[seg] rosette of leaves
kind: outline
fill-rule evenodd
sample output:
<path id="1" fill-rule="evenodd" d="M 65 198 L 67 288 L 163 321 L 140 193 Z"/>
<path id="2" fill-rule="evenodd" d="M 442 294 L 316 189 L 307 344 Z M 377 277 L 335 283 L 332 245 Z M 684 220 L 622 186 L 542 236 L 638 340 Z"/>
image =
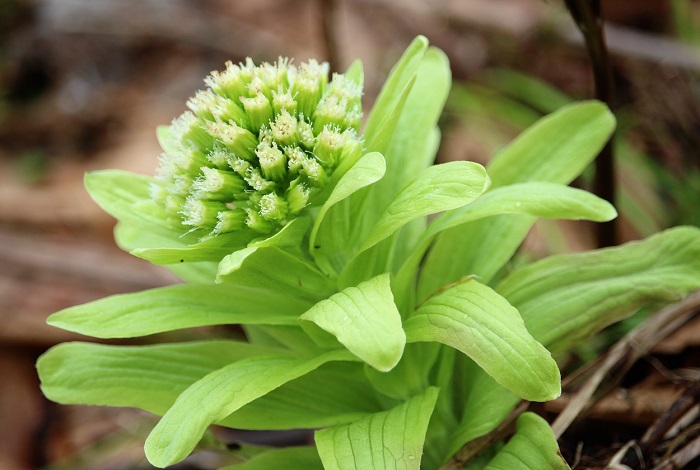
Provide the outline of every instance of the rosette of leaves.
<path id="1" fill-rule="evenodd" d="M 254 430 L 315 429 L 316 446 L 259 450 L 239 455 L 242 469 L 277 468 L 438 468 L 465 444 L 495 428 L 520 400 L 549 401 L 560 394 L 560 373 L 551 354 L 564 351 L 649 302 L 674 301 L 700 285 L 700 232 L 693 228 L 678 228 L 623 247 L 549 258 L 508 272 L 507 265 L 536 218 L 608 220 L 617 215 L 610 204 L 584 191 L 566 186 L 589 164 L 613 132 L 615 118 L 598 102 L 575 103 L 541 120 L 493 158 L 487 172 L 481 165 L 462 161 L 431 165 L 440 142 L 437 122 L 450 87 L 449 65 L 445 55 L 419 36 L 394 66 L 358 137 L 362 72 L 359 62 L 327 83 L 324 66 L 313 63 L 295 69 L 285 60 L 273 65 L 233 65 L 206 80 L 211 88 L 189 101 L 193 112 L 160 133 L 166 155 L 156 178 L 111 171 L 88 174 L 85 185 L 95 200 L 118 220 L 115 240 L 134 255 L 171 268 L 186 284 L 107 298 L 56 313 L 48 319 L 51 325 L 99 338 L 131 338 L 204 325 L 242 324 L 248 341 L 233 340 L 225 334 L 205 341 L 126 346 L 68 343 L 52 348 L 37 363 L 44 393 L 56 402 L 135 407 L 163 416 L 145 442 L 147 458 L 162 468 L 180 461 L 196 449 L 211 424 Z M 517 434 L 490 463 L 492 469 L 517 460 L 525 468 L 566 467 L 545 421 L 527 414 L 520 419 Z M 306 95 L 306 73 L 311 73 L 319 89 Z M 343 145 L 324 143 L 328 133 Z"/>

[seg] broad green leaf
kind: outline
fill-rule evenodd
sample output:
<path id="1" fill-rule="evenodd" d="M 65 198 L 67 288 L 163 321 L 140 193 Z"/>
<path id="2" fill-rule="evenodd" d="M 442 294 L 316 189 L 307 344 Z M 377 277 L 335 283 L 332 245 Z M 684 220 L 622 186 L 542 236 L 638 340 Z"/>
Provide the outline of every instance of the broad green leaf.
<path id="1" fill-rule="evenodd" d="M 120 222 L 115 225 L 114 234 L 115 240 L 118 246 L 124 250 L 130 252 L 135 249 L 158 248 L 169 247 L 175 249 L 184 249 L 188 246 L 179 241 L 150 231 L 144 230 L 141 226 Z M 167 269 L 175 274 L 177 277 L 186 282 L 197 283 L 209 283 L 215 281 L 218 263 L 218 259 L 217 263 L 213 262 L 202 262 L 180 263 L 167 265 Z"/>
<path id="2" fill-rule="evenodd" d="M 390 410 L 372 415 L 348 425 L 329 428 L 316 432 L 315 439 L 325 470 L 386 469 L 419 470 L 423 444 L 429 420 L 438 397 L 438 388 L 430 387 L 423 393 Z"/>
<path id="3" fill-rule="evenodd" d="M 368 366 L 365 367 L 365 374 L 375 390 L 388 397 L 399 400 L 406 400 L 415 395 L 420 393 L 432 384 L 430 373 L 438 357 L 442 345 L 434 343 L 411 343 L 406 345 L 400 361 L 391 371 L 383 372 Z"/>
<path id="4" fill-rule="evenodd" d="M 681 227 L 665 231 L 644 241 L 630 243 L 619 247 L 577 254 L 550 257 L 515 272 L 495 289 L 509 300 L 519 310 L 527 328 L 535 338 L 550 350 L 559 351 L 568 349 L 613 322 L 618 321 L 647 304 L 677 300 L 691 291 L 700 288 L 700 229 L 687 227 Z M 453 439 L 451 450 L 457 451 L 462 444 L 491 431 L 518 404 L 518 398 L 497 384 L 486 374 L 474 367 L 463 373 L 470 377 L 471 388 L 465 404 L 463 419 Z"/>
<path id="5" fill-rule="evenodd" d="M 380 151 L 385 157 L 387 168 L 383 178 L 371 186 L 363 189 L 342 202 L 333 210 L 352 215 L 352 249 L 356 250 L 380 217 L 383 211 L 397 194 L 427 168 L 434 159 L 437 148 L 436 127 L 450 84 L 450 72 L 448 60 L 442 52 L 431 48 L 413 56 L 411 67 L 396 66 L 407 75 L 402 79 L 407 85 L 394 98 L 397 104 L 392 108 L 383 108 L 381 104 L 375 105 L 375 110 L 384 109 L 386 113 L 385 124 L 375 132 L 376 138 L 366 138 L 367 151 Z M 423 223 L 418 219 L 387 240 L 350 261 L 347 256 L 335 264 L 347 267 L 348 262 L 354 266 L 341 272 L 341 286 L 351 286 L 384 272 L 393 271 L 394 254 L 405 255 L 407 245 L 413 242 L 411 230 Z M 367 130 L 373 127 L 369 121 Z"/>
<path id="6" fill-rule="evenodd" d="M 614 117 L 603 103 L 591 101 L 567 106 L 538 121 L 507 147 L 493 158 L 487 169 L 494 188 L 529 181 L 546 181 L 555 183 L 568 184 L 593 160 L 612 134 L 615 124 Z M 527 216 L 499 216 L 469 223 L 449 229 L 440 234 L 427 256 L 418 285 L 418 298 L 424 298 L 441 286 L 454 282 L 464 275 L 476 274 L 487 283 L 511 257 L 526 235 L 535 219 Z"/>
<path id="7" fill-rule="evenodd" d="M 363 134 L 369 148 L 374 148 L 373 141 L 381 135 L 380 131 L 386 123 L 396 119 L 396 107 L 415 73 L 428 46 L 428 40 L 423 36 L 418 36 L 412 42 L 392 69 L 383 86 L 368 117 Z"/>
<path id="8" fill-rule="evenodd" d="M 312 264 L 274 246 L 266 247 L 249 247 L 233 253 L 225 257 L 220 263 L 217 278 L 217 282 L 248 288 L 252 291 L 257 291 L 262 295 L 275 290 L 281 294 L 306 300 L 317 301 L 330 295 L 335 289 L 332 281 L 315 268 Z"/>
<path id="9" fill-rule="evenodd" d="M 315 446 L 305 446 L 303 447 L 291 447 L 267 450 L 255 456 L 248 461 L 235 465 L 220 468 L 219 470 L 267 470 L 279 468 L 282 464 L 285 470 L 323 470 L 323 466 Z"/>
<path id="10" fill-rule="evenodd" d="M 387 139 L 387 145 L 376 149 L 368 138 L 367 143 L 368 150 L 381 151 L 386 160 L 387 167 L 385 176 L 368 190 L 351 199 L 354 203 L 351 213 L 358 214 L 361 221 L 356 229 L 361 240 L 368 234 L 365 230 L 370 229 L 382 214 L 382 212 L 396 196 L 431 164 L 435 156 L 434 138 L 436 125 L 443 108 L 451 83 L 451 77 L 448 58 L 440 51 L 430 47 L 421 58 L 415 77 L 415 82 L 402 110 L 392 113 L 390 120 L 395 127 L 392 132 L 381 131 L 382 139 Z"/>
<path id="11" fill-rule="evenodd" d="M 434 384 L 441 392 L 436 403 L 434 412 L 429 424 L 424 445 L 423 468 L 437 469 L 445 460 L 451 437 L 459 422 L 458 409 L 455 405 L 456 395 L 460 392 L 456 386 L 455 367 L 457 357 L 464 357 L 455 349 L 432 343 L 438 346 L 440 355 L 437 364 L 429 376 Z M 415 343 L 419 344 L 432 344 L 430 343 Z"/>
<path id="12" fill-rule="evenodd" d="M 405 188 L 400 192 L 382 212 L 381 216 L 370 233 L 363 241 L 359 251 L 366 250 L 389 236 L 402 226 L 411 221 L 420 217 L 464 206 L 481 195 L 489 187 L 489 179 L 484 168 L 476 163 L 459 161 L 432 166 L 421 173 Z"/>
<path id="13" fill-rule="evenodd" d="M 529 334 L 518 311 L 505 299 L 488 287 L 474 280 L 467 281 L 452 287 L 426 301 L 404 325 L 408 341 L 435 341 L 451 346 L 469 356 L 500 384 L 525 399 L 536 401 L 546 401 L 557 397 L 561 394 L 559 369 L 548 351 Z"/>
<path id="14" fill-rule="evenodd" d="M 461 356 L 464 362 L 462 366 L 455 370 L 455 376 L 464 377 L 460 398 L 462 398 L 461 417 L 459 425 L 454 431 L 451 437 L 445 458 L 455 454 L 464 444 L 495 429 L 521 401 L 519 397 L 500 385 L 473 361 L 465 356 Z"/>
<path id="15" fill-rule="evenodd" d="M 85 174 L 84 182 L 85 186 L 90 195 L 99 206 L 119 221 L 140 226 L 142 230 L 148 230 L 182 244 L 195 243 L 198 238 L 192 234 L 182 236 L 185 231 L 171 225 L 169 218 L 163 209 L 151 200 L 150 189 L 153 178 L 119 170 L 104 170 Z"/>
<path id="16" fill-rule="evenodd" d="M 577 177 L 590 162 L 595 158 L 614 130 L 616 120 L 605 104 L 597 101 L 588 101 L 568 105 L 541 119 L 523 133 L 507 147 L 496 155 L 487 167 L 495 187 L 527 181 L 547 181 L 565 184 Z"/>
<path id="17" fill-rule="evenodd" d="M 162 416 L 189 386 L 208 374 L 241 359 L 284 353 L 280 350 L 232 341 L 203 341 L 198 342 L 141 346 L 112 346 L 84 343 L 66 343 L 53 348 L 42 356 L 37 364 L 43 390 L 49 399 L 66 404 L 79 404 L 136 407 Z M 364 376 L 363 365 L 359 363 L 339 363 L 326 365 L 286 384 L 257 399 L 217 423 L 241 429 L 268 430 L 277 429 L 314 428 L 347 423 L 381 410 L 374 392 Z"/>
<path id="18" fill-rule="evenodd" d="M 130 251 L 133 255 L 147 260 L 155 264 L 164 265 L 205 261 L 220 262 L 224 257 L 248 246 L 260 247 L 275 246 L 282 248 L 287 247 L 299 247 L 311 221 L 307 217 L 293 219 L 278 232 L 267 238 L 257 238 L 258 234 L 251 230 L 240 230 L 206 238 L 199 242 L 190 245 L 174 247 L 164 245 L 146 248 L 138 248 Z"/>
<path id="19" fill-rule="evenodd" d="M 142 346 L 113 346 L 75 342 L 55 346 L 39 358 L 37 366 L 43 392 L 49 399 L 61 403 L 136 407 L 158 414 L 163 414 L 174 401 L 177 396 L 189 386 L 212 371 L 239 360 L 261 355 L 279 354 L 279 351 L 234 341 L 203 341 L 196 342 Z"/>
<path id="20" fill-rule="evenodd" d="M 416 243 L 412 252 L 400 270 L 394 284 L 398 290 L 407 288 L 431 242 L 443 231 L 463 224 L 495 215 L 510 214 L 520 214 L 555 219 L 586 220 L 603 221 L 615 218 L 616 211 L 608 202 L 588 192 L 559 184 L 542 182 L 530 182 L 510 185 L 490 190 L 473 202 L 463 207 L 446 212 L 432 222 Z"/>
<path id="21" fill-rule="evenodd" d="M 173 225 L 165 211 L 150 198 L 150 185 L 154 179 L 150 177 L 117 170 L 106 170 L 85 174 L 85 186 L 93 199 L 107 212 L 119 221 L 115 229 L 115 239 L 118 245 L 126 251 L 142 249 L 186 249 L 189 244 L 197 244 L 199 241 L 196 235 L 186 233 L 182 226 Z M 187 265 L 170 266 L 170 270 L 183 280 L 190 282 L 211 282 L 215 275 L 215 265 L 205 262 L 200 262 Z"/>
<path id="22" fill-rule="evenodd" d="M 234 428 L 264 430 L 306 428 L 317 428 L 348 423 L 383 410 L 377 400 L 377 395 L 365 376 L 363 364 L 355 362 L 337 362 L 324 365 L 313 371 L 288 383 L 243 407 L 227 417 L 223 423 Z"/>
<path id="23" fill-rule="evenodd" d="M 271 356 L 257 357 L 241 360 L 210 373 L 190 386 L 182 393 L 156 426 L 146 440 L 145 449 L 147 458 L 153 465 L 163 468 L 178 462 L 185 458 L 197 445 L 209 425 L 220 421 L 243 406 L 288 382 L 308 373 L 329 361 L 353 360 L 352 356 L 344 351 L 335 351 L 309 359 L 295 359 L 283 356 Z"/>
<path id="24" fill-rule="evenodd" d="M 46 322 L 50 325 L 78 333 L 100 338 L 127 338 L 148 335 L 161 332 L 208 325 L 249 323 L 256 324 L 296 324 L 299 315 L 312 306 L 311 302 L 273 290 L 263 292 L 236 285 L 221 284 L 217 285 L 179 285 L 126 294 L 119 294 L 88 303 L 65 309 L 50 316 Z"/>
<path id="25" fill-rule="evenodd" d="M 510 440 L 496 455 L 489 463 L 485 470 L 539 470 L 543 469 L 558 470 L 566 470 L 570 468 L 559 452 L 557 441 L 548 423 L 542 418 L 531 412 L 526 412 L 519 417 L 516 424 L 516 433 Z"/>
<path id="26" fill-rule="evenodd" d="M 428 231 L 429 235 L 434 235 L 440 232 L 468 222 L 493 215 L 506 214 L 526 214 L 551 219 L 590 220 L 598 222 L 608 221 L 616 217 L 617 213 L 613 206 L 608 202 L 586 191 L 555 183 L 543 182 L 527 182 L 514 184 L 498 188 L 488 192 L 471 204 L 445 213 L 431 224 Z"/>
<path id="27" fill-rule="evenodd" d="M 552 256 L 514 272 L 495 289 L 519 309 L 530 332 L 551 350 L 560 351 L 569 348 L 608 325 L 624 318 L 648 303 L 677 301 L 691 291 L 700 288 L 700 228 L 678 226 L 639 242 L 633 242 L 619 247 L 575 254 Z"/>
<path id="28" fill-rule="evenodd" d="M 312 322 L 333 335 L 351 352 L 380 371 L 389 371 L 399 362 L 404 349 L 406 337 L 402 328 L 400 315 L 395 306 L 390 286 L 389 274 L 383 274 L 353 287 L 347 288 L 318 303 L 300 317 L 300 319 Z"/>
<path id="29" fill-rule="evenodd" d="M 249 231 L 240 231 L 219 235 L 188 246 L 178 247 L 171 247 L 137 248 L 130 251 L 131 255 L 147 260 L 156 265 L 166 265 L 184 263 L 208 261 L 218 263 L 221 259 L 230 254 L 245 247 L 255 236 L 254 232 Z"/>
<path id="30" fill-rule="evenodd" d="M 271 347 L 278 347 L 290 350 L 299 356 L 310 356 L 319 354 L 325 352 L 323 348 L 316 344 L 309 335 L 298 323 L 294 325 L 279 325 L 245 324 L 241 325 L 245 332 L 248 339 L 253 343 Z"/>
<path id="31" fill-rule="evenodd" d="M 342 267 L 343 259 L 348 255 L 340 256 L 349 249 L 349 241 L 352 235 L 351 218 L 347 212 L 348 206 L 338 204 L 360 189 L 378 181 L 385 174 L 386 166 L 383 156 L 379 153 L 373 152 L 365 155 L 341 178 L 326 201 L 320 209 L 311 232 L 309 244 L 309 250 L 320 265 L 328 272 L 335 272 Z"/>
<path id="32" fill-rule="evenodd" d="M 250 242 L 249 246 L 254 247 L 262 247 L 275 246 L 279 248 L 295 248 L 300 246 L 304 237 L 306 234 L 310 224 L 310 218 L 306 217 L 296 217 L 291 220 L 281 229 L 278 232 L 267 238 L 255 239 Z"/>

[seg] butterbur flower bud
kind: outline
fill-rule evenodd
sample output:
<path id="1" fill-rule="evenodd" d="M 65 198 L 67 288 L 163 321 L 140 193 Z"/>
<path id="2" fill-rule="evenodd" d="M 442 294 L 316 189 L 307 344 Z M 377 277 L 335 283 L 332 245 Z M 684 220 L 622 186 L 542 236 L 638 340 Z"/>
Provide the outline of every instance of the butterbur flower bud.
<path id="1" fill-rule="evenodd" d="M 172 218 L 183 225 L 183 230 L 197 233 L 202 238 L 242 230 L 251 230 L 267 236 L 276 232 L 294 217 L 304 213 L 311 203 L 322 204 L 315 198 L 331 180 L 331 176 L 345 158 L 355 159 L 363 144 L 357 134 L 361 117 L 361 86 L 343 75 L 334 74 L 332 81 L 328 81 L 328 64 L 314 61 L 295 66 L 285 59 L 257 66 L 248 58 L 245 63 L 235 64 L 227 61 L 225 71 L 213 72 L 205 80 L 208 89 L 199 91 L 187 103 L 189 110 L 173 121 L 162 145 L 166 150 L 160 161 L 151 195 Z"/>

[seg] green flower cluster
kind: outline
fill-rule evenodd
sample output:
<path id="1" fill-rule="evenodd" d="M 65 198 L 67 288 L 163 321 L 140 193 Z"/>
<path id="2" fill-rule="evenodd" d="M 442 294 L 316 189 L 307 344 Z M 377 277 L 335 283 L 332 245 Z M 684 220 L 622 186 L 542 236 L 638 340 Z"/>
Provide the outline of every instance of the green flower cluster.
<path id="1" fill-rule="evenodd" d="M 336 74 L 328 81 L 328 64 L 312 60 L 297 67 L 281 57 L 275 64 L 265 63 L 257 67 L 250 59 L 238 65 L 227 62 L 225 71 L 212 73 L 205 79 L 208 89 L 199 91 L 188 102 L 189 110 L 174 120 L 163 142 L 164 149 L 151 195 L 176 220 L 205 237 L 249 228 L 260 234 L 269 234 L 278 230 L 293 217 L 312 205 L 342 161 L 355 159 L 363 151 L 358 131 L 362 115 L 361 106 L 362 86 L 344 75 Z"/>

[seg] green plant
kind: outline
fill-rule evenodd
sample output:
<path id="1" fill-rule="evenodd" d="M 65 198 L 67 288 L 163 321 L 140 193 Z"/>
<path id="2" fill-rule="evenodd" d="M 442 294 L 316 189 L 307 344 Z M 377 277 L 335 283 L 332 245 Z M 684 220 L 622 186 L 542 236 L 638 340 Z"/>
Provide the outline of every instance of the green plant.
<path id="1" fill-rule="evenodd" d="M 554 256 L 506 274 L 502 271 L 537 217 L 608 220 L 616 215 L 611 205 L 591 194 L 565 186 L 594 158 L 613 130 L 614 118 L 600 102 L 570 105 L 538 122 L 493 159 L 488 169 L 467 161 L 431 166 L 440 138 L 436 125 L 450 86 L 449 62 L 421 36 L 412 43 L 392 71 L 367 120 L 361 139 L 356 134 L 362 69 L 358 63 L 326 85 L 322 66 L 308 64 L 320 86 L 302 106 L 304 69 L 292 71 L 290 64 L 233 66 L 209 79 L 209 105 L 196 98 L 189 104 L 197 112 L 160 133 L 166 153 L 157 179 L 112 170 L 88 174 L 85 183 L 93 198 L 119 221 L 115 234 L 118 244 L 137 256 L 169 267 L 188 284 L 111 297 L 56 313 L 48 319 L 51 325 L 100 338 L 136 337 L 202 325 L 241 324 L 248 342 L 226 339 L 141 346 L 112 346 L 83 343 L 62 344 L 47 352 L 37 363 L 44 393 L 57 402 L 137 407 L 163 416 L 146 441 L 146 455 L 154 465 L 163 467 L 182 460 L 199 445 L 210 424 L 257 430 L 322 428 L 315 433 L 316 447 L 261 450 L 239 467 L 244 469 L 271 468 L 283 461 L 285 468 L 439 468 L 465 444 L 495 428 L 521 399 L 547 401 L 560 395 L 560 373 L 549 351 L 562 352 L 649 302 L 671 301 L 700 286 L 700 231 L 682 227 L 627 246 L 581 254 Z M 520 417 L 517 434 L 491 461 L 488 468 L 505 468 L 514 456 L 536 469 L 541 464 L 566 468 L 547 423 L 530 413 Z M 293 174 L 295 148 L 322 174 L 304 168 Z M 313 133 L 275 131 L 281 117 Z M 333 133 L 336 146 L 320 142 L 323 132 Z M 288 104 L 277 106 L 274 99 L 284 94 Z M 266 163 L 268 149 L 282 150 Z M 429 224 L 426 215 L 442 213 Z M 276 164 L 285 155 L 287 168 Z M 229 189 L 221 195 L 217 183 Z"/>

